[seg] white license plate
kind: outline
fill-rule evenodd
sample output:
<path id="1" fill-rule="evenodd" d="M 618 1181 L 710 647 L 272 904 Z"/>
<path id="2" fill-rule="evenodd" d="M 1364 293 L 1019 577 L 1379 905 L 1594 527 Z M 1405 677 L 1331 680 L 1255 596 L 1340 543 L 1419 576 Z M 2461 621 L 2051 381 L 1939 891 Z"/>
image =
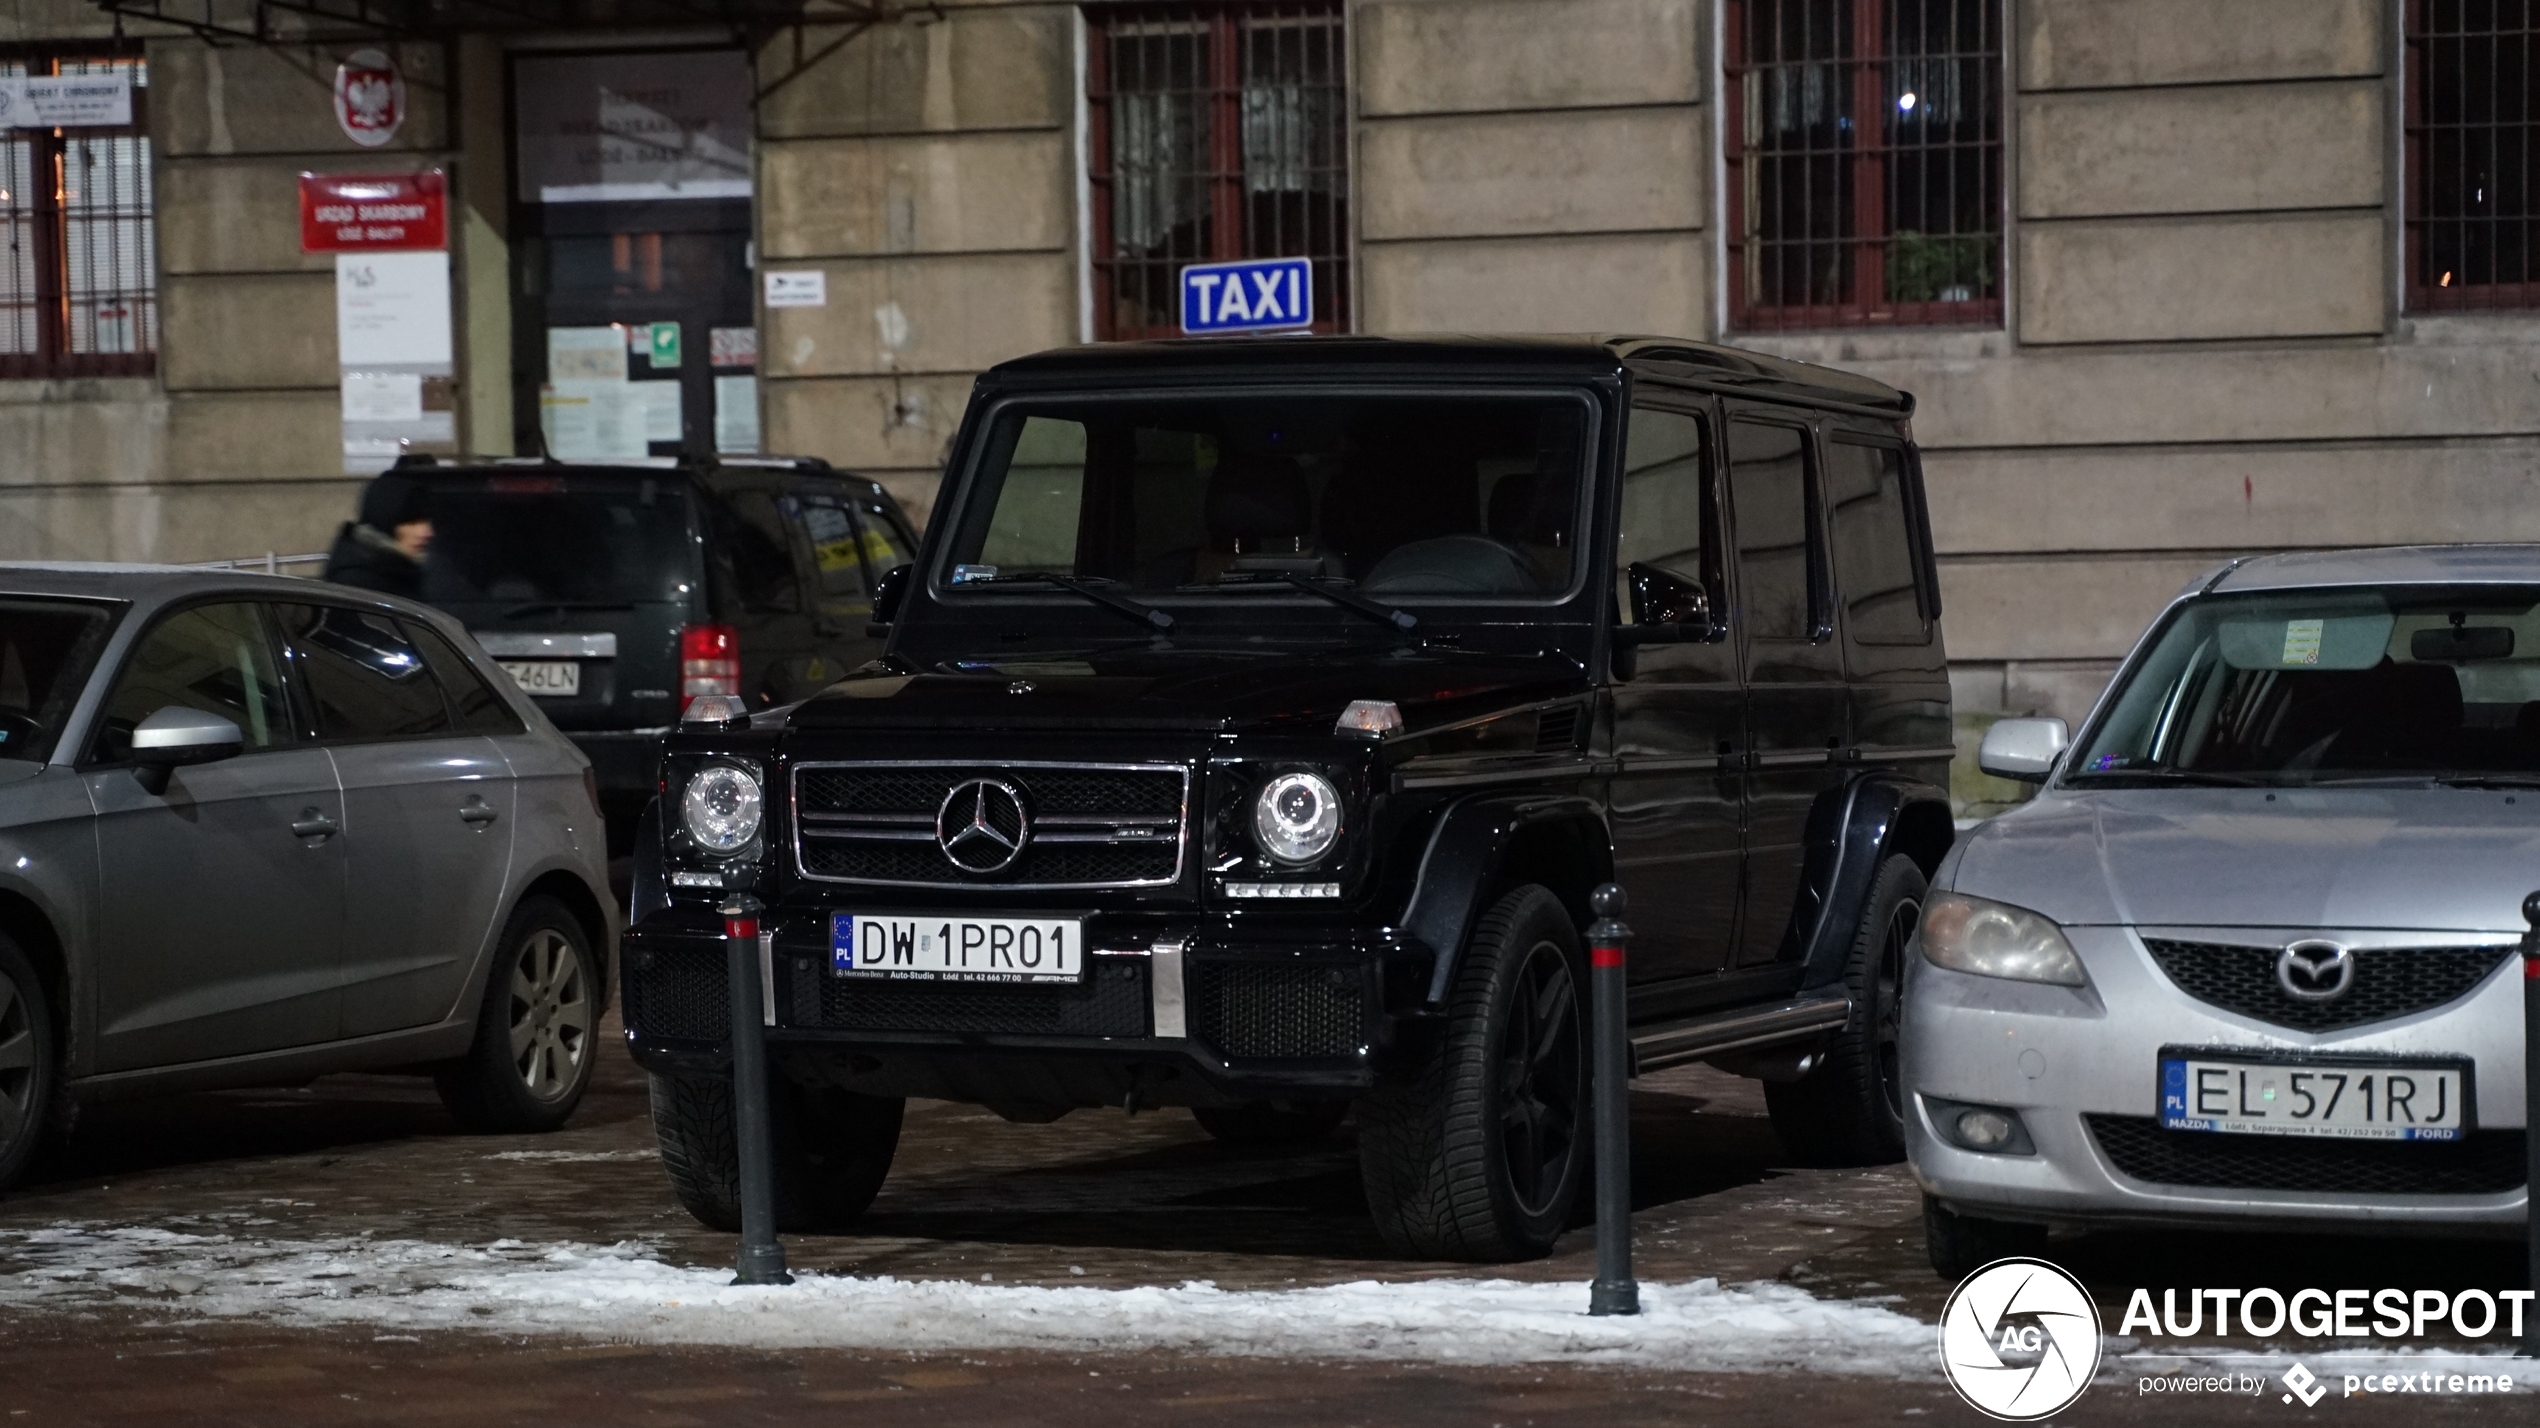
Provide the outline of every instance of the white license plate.
<path id="1" fill-rule="evenodd" d="M 2161 1058 L 2160 1122 L 2164 1127 L 2181 1130 L 2357 1139 L 2454 1141 L 2465 1131 L 2466 1064 L 2265 1062 L 2165 1053 Z"/>
<path id="2" fill-rule="evenodd" d="M 849 914 L 832 914 L 832 972 L 843 977 L 1013 982 L 1075 982 L 1085 966 L 1081 921 L 1060 920 Z"/>
<path id="3" fill-rule="evenodd" d="M 546 697 L 565 697 L 578 695 L 581 667 L 576 661 L 500 661 L 502 668 L 510 675 L 521 690 L 533 696 Z"/>

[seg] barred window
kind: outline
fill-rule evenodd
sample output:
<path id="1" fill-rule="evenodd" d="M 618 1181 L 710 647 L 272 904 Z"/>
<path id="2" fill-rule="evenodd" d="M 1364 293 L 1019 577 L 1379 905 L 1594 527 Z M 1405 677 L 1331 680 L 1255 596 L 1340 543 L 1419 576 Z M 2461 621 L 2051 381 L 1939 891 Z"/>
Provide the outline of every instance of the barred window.
<path id="1" fill-rule="evenodd" d="M 0 50 L 0 76 L 101 74 L 128 69 L 132 84 L 132 122 L 124 127 L 0 129 L 0 235 L 6 235 L 7 261 L 0 265 L 0 377 L 146 375 L 154 370 L 158 340 L 154 199 L 146 131 L 147 67 L 136 46 L 128 51 Z"/>
<path id="2" fill-rule="evenodd" d="M 1731 325 L 1747 330 L 1905 325 L 1991 325 L 2001 322 L 2002 172 L 2002 8 L 2000 0 L 1729 0 L 1725 33 Z"/>
<path id="3" fill-rule="evenodd" d="M 2407 294 L 2411 310 L 2442 310 L 2540 307 L 2540 242 L 2535 242 L 2535 89 L 2540 89 L 2540 50 L 2534 43 L 2540 8 L 2529 0 L 2410 0 L 2407 8 L 2405 149 Z"/>
<path id="4" fill-rule="evenodd" d="M 1188 263 L 1301 256 L 1312 260 L 1314 331 L 1346 331 L 1349 299 L 1345 52 L 1339 0 L 1290 0 L 1286 3 L 1089 6 L 1088 93 L 1096 336 L 1109 340 L 1180 334 L 1179 272 Z"/>

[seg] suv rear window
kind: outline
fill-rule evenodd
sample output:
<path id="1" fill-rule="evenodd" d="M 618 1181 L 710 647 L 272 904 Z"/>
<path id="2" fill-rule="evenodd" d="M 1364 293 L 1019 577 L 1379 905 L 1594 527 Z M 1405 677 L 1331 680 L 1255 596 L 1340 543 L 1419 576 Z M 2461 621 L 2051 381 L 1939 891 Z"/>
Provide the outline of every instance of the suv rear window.
<path id="1" fill-rule="evenodd" d="M 652 477 L 590 476 L 528 472 L 479 475 L 435 482 L 430 496 L 434 538 L 424 573 L 423 600 L 436 605 L 498 602 L 517 605 L 603 606 L 681 601 L 696 578 L 695 508 L 685 483 Z"/>

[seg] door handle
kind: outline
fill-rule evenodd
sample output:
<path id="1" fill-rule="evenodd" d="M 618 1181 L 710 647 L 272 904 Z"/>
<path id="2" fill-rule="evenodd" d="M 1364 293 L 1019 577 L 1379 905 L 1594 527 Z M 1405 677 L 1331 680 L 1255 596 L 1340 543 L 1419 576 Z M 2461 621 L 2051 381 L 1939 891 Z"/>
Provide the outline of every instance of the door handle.
<path id="1" fill-rule="evenodd" d="M 492 823 L 498 816 L 498 810 L 484 802 L 481 797 L 471 796 L 470 800 L 461 808 L 459 815 L 464 822 L 480 825 Z"/>
<path id="2" fill-rule="evenodd" d="M 289 825 L 294 834 L 304 838 L 321 838 L 330 836 L 340 831 L 340 824 L 317 808 L 312 807 L 302 810 L 300 816 Z"/>

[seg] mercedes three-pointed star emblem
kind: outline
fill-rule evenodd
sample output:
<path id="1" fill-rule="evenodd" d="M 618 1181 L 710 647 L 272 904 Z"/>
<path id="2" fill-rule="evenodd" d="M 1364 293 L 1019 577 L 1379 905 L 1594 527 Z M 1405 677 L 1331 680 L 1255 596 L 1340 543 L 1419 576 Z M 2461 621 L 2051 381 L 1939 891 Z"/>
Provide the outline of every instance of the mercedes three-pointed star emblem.
<path id="1" fill-rule="evenodd" d="M 936 824 L 937 840 L 945 856 L 957 867 L 972 874 L 992 874 L 1008 868 L 1019 858 L 1029 837 L 1029 818 L 1019 789 L 1001 780 L 981 778 L 964 781 L 950 790 L 940 806 Z"/>

